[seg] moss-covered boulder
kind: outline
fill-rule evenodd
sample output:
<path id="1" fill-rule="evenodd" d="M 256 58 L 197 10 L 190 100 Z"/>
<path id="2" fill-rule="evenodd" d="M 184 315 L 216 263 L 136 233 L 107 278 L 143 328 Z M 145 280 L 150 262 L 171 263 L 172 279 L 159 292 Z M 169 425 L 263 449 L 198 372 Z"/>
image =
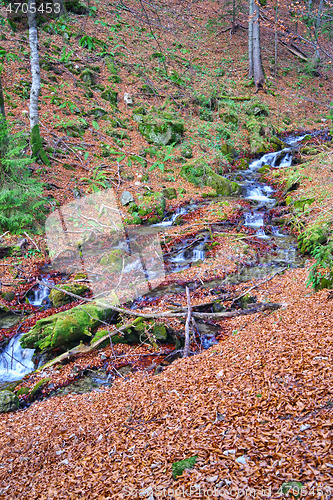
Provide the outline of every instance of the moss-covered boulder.
<path id="1" fill-rule="evenodd" d="M 74 298 L 64 292 L 67 291 L 76 295 L 82 296 L 89 290 L 88 286 L 82 283 L 76 283 L 74 284 L 69 284 L 59 285 L 59 287 L 66 291 L 64 291 L 61 291 L 54 289 L 51 290 L 49 298 L 52 303 L 54 307 L 59 307 L 72 302 L 78 299 Z"/>
<path id="2" fill-rule="evenodd" d="M 65 350 L 76 345 L 80 340 L 88 341 L 101 324 L 101 321 L 106 321 L 114 315 L 113 311 L 97 303 L 89 303 L 39 320 L 35 323 L 37 324 L 21 337 L 20 342 L 23 348 L 34 348 L 39 351 L 45 351 L 57 348 Z"/>
<path id="3" fill-rule="evenodd" d="M 0 391 L 0 413 L 5 413 L 17 410 L 19 407 L 19 399 L 17 395 L 10 391 Z"/>
<path id="4" fill-rule="evenodd" d="M 85 5 L 81 4 L 79 0 L 65 0 L 64 3 L 65 7 L 67 11 L 75 14 L 82 15 L 88 13 L 88 9 Z"/>
<path id="5" fill-rule="evenodd" d="M 270 142 L 273 147 L 274 150 L 277 151 L 284 149 L 286 146 L 286 145 L 282 140 L 275 136 L 273 136 L 270 138 Z"/>
<path id="6" fill-rule="evenodd" d="M 39 380 L 32 389 L 29 395 L 29 400 L 31 400 L 35 399 L 42 390 L 51 380 L 51 378 L 44 378 L 40 380 Z"/>
<path id="7" fill-rule="evenodd" d="M 101 98 L 107 101 L 113 106 L 117 106 L 118 92 L 111 88 L 108 88 L 104 90 L 101 95 Z"/>
<path id="8" fill-rule="evenodd" d="M 204 178 L 207 167 L 208 169 L 208 164 L 202 159 L 200 158 L 198 159 L 194 159 L 190 161 L 183 165 L 180 174 L 183 178 L 196 185 L 204 185 Z"/>
<path id="9" fill-rule="evenodd" d="M 96 108 L 92 108 L 94 109 L 90 110 L 89 114 L 95 118 L 98 119 L 104 118 L 105 119 L 107 118 L 108 112 L 104 109 L 100 107 Z"/>
<path id="10" fill-rule="evenodd" d="M 220 112 L 219 116 L 224 123 L 229 124 L 238 125 L 238 117 L 235 113 L 231 112 Z"/>
<path id="11" fill-rule="evenodd" d="M 101 348 L 105 347 L 110 344 L 110 341 L 109 334 L 108 330 L 102 329 L 97 332 L 92 339 L 90 343 L 92 345 L 104 337 L 109 336 L 100 345 L 99 343 L 99 348 Z M 122 343 L 126 345 L 127 341 L 124 336 L 118 335 L 114 335 L 110 338 L 112 338 L 112 342 L 113 344 L 117 344 Z"/>
<path id="12" fill-rule="evenodd" d="M 100 264 L 107 267 L 112 268 L 113 273 L 114 272 L 119 272 L 122 270 L 123 266 L 124 259 L 128 256 L 127 255 L 123 250 L 118 249 L 114 249 L 104 253 L 104 254 L 100 260 Z"/>
<path id="13" fill-rule="evenodd" d="M 81 81 L 85 83 L 86 85 L 91 86 L 96 84 L 96 72 L 92 70 L 87 68 L 88 69 L 85 69 L 81 72 L 80 77 Z"/>
<path id="14" fill-rule="evenodd" d="M 171 187 L 163 189 L 162 194 L 164 198 L 169 200 L 176 199 L 177 197 L 177 192 L 175 188 Z"/>
<path id="15" fill-rule="evenodd" d="M 267 117 L 269 114 L 269 109 L 267 105 L 262 101 L 258 98 L 254 98 L 247 102 L 244 106 L 245 113 L 251 116 L 258 117 Z"/>
<path id="16" fill-rule="evenodd" d="M 239 195 L 241 192 L 241 187 L 238 183 L 231 181 L 209 169 L 207 173 L 206 181 L 206 185 L 214 189 L 217 194 L 226 196 Z"/>
<path id="17" fill-rule="evenodd" d="M 161 146 L 180 142 L 184 131 L 184 124 L 179 119 L 179 118 L 168 113 L 150 114 L 144 115 L 137 112 L 132 114 L 139 120 L 139 125 L 138 127 L 141 134 L 148 142 Z"/>
<path id="18" fill-rule="evenodd" d="M 137 212 L 133 212 L 132 215 L 136 214 L 140 217 L 144 219 L 146 223 L 151 224 L 157 223 L 163 218 L 165 211 L 166 205 L 166 201 L 164 197 L 161 193 L 155 193 L 154 197 L 150 197 L 150 199 L 143 201 L 137 208 Z"/>
<path id="19" fill-rule="evenodd" d="M 267 138 L 269 134 L 270 127 L 268 123 L 260 120 L 253 116 L 251 116 L 246 123 L 246 127 L 249 133 L 250 150 L 252 154 L 259 156 L 265 153 L 271 149 L 271 145 Z"/>

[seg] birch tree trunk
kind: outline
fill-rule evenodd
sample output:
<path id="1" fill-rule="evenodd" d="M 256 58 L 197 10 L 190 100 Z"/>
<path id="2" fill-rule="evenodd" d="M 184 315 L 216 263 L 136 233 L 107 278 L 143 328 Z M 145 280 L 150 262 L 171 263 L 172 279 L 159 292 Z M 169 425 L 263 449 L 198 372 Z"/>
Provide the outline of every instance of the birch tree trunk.
<path id="1" fill-rule="evenodd" d="M 257 90 L 263 87 L 265 81 L 264 76 L 261 57 L 260 34 L 260 23 L 259 18 L 260 10 L 259 3 L 257 3 L 258 0 L 254 2 L 253 34 L 253 66 L 254 82 Z"/>
<path id="2" fill-rule="evenodd" d="M 254 4 L 254 0 L 249 0 L 249 15 L 248 44 L 249 66 L 249 79 L 252 79 L 254 75 L 253 64 L 253 22 Z"/>
<path id="3" fill-rule="evenodd" d="M 37 23 L 36 14 L 36 0 L 28 0 L 28 19 L 29 33 L 30 55 L 32 82 L 30 94 L 30 105 L 29 109 L 30 117 L 31 143 L 31 147 L 33 156 L 40 159 L 49 166 L 49 161 L 42 147 L 42 145 L 39 128 L 38 106 L 38 102 L 40 91 L 40 87 L 41 81 L 38 48 Z"/>

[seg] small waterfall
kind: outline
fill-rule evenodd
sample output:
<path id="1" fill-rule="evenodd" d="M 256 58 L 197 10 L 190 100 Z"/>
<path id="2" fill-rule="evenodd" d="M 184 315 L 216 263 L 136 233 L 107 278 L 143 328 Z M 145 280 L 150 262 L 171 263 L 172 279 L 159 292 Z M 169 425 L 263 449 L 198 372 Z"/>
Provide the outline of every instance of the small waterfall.
<path id="1" fill-rule="evenodd" d="M 36 290 L 32 290 L 29 295 L 28 298 L 30 304 L 36 307 L 44 306 L 49 307 L 51 304 L 49 298 L 50 289 L 49 289 L 47 285 L 52 283 L 51 281 L 46 278 L 42 278 L 42 282 L 46 284 L 40 284 Z"/>
<path id="2" fill-rule="evenodd" d="M 23 349 L 21 346 L 19 341 L 23 334 L 13 337 L 0 355 L 0 382 L 8 382 L 20 380 L 27 374 L 35 370 L 35 366 L 32 360 L 35 349 Z"/>
<path id="3" fill-rule="evenodd" d="M 20 344 L 20 339 L 23 334 L 18 334 L 10 340 L 8 344 L 0 354 L 0 382 L 8 382 L 20 380 L 27 374 L 35 370 L 36 368 L 32 360 L 35 349 L 23 349 Z M 49 293 L 50 289 L 46 286 L 51 282 L 46 278 L 41 278 L 44 284 L 40 284 L 36 289 L 31 291 L 28 298 L 30 304 L 36 307 L 44 306 L 48 307 L 51 305 L 49 299 Z"/>

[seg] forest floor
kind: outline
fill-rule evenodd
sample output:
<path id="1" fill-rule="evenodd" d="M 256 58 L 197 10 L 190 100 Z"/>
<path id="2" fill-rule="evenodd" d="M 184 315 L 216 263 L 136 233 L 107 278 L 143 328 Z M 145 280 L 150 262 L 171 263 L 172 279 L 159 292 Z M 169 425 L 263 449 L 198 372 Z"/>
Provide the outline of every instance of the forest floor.
<path id="1" fill-rule="evenodd" d="M 328 64 L 318 76 L 309 76 L 285 46 L 279 45 L 279 78 L 273 78 L 274 38 L 267 27 L 262 30 L 263 62 L 266 72 L 266 91 L 256 95 L 247 80 L 247 36 L 241 28 L 231 35 L 228 20 L 219 16 L 219 2 L 192 3 L 184 17 L 181 3 L 171 2 L 150 25 L 139 19 L 139 3 L 132 1 L 127 10 L 104 4 L 91 4 L 90 16 L 71 15 L 65 24 L 57 21 L 39 30 L 43 88 L 40 103 L 41 131 L 52 167 L 33 164 L 33 175 L 45 183 L 45 192 L 53 209 L 94 193 L 99 188 L 113 190 L 123 219 L 133 223 L 131 212 L 120 202 L 123 191 L 130 192 L 140 210 L 147 202 L 146 192 L 160 193 L 167 188 L 175 188 L 176 198 L 166 201 L 166 214 L 189 205 L 197 205 L 175 225 L 159 233 L 164 255 L 207 237 L 206 258 L 180 271 L 168 266 L 163 281 L 149 299 L 136 302 L 137 309 L 146 313 L 187 309 L 185 286 L 189 286 L 192 306 L 208 312 L 220 294 L 230 294 L 223 307 L 230 310 L 234 299 L 248 292 L 257 303 L 279 304 L 279 309 L 230 318 L 215 318 L 204 321 L 219 342 L 206 351 L 192 345 L 194 355 L 167 363 L 174 346 L 161 344 L 156 349 L 148 343 L 137 346 L 119 344 L 72 357 L 67 363 L 29 374 L 19 386 L 31 387 L 46 377 L 50 379 L 39 394 L 40 399 L 18 411 L 0 416 L 0 498 L 16 499 L 171 498 L 280 498 L 286 496 L 329 499 L 333 497 L 332 412 L 332 298 L 330 290 L 316 292 L 307 284 L 312 260 L 308 254 L 298 268 L 283 269 L 245 282 L 236 281 L 241 272 L 277 250 L 273 243 L 257 238 L 255 230 L 245 226 L 242 214 L 252 206 L 248 201 L 234 197 L 216 197 L 211 187 L 193 183 L 183 175 L 184 151 L 191 147 L 194 162 L 204 160 L 216 172 L 231 175 L 256 156 L 247 127 L 247 102 L 235 98 L 256 99 L 268 110 L 260 136 L 269 152 L 269 137 L 329 130 L 333 74 Z M 286 220 L 281 230 L 297 237 L 302 229 L 320 227 L 332 219 L 332 143 L 311 138 L 290 169 L 265 172 L 263 179 L 275 188 L 278 204 L 267 216 Z M 26 319 L 14 328 L 0 330 L 1 341 L 28 330 L 41 318 L 84 303 L 84 298 L 58 308 L 38 310 L 26 302 L 26 296 L 51 261 L 43 226 L 30 232 L 25 253 L 0 259 L 1 292 L 14 292 L 13 300 L 0 299 L 0 305 L 28 314 Z M 17 131 L 27 129 L 29 57 L 25 32 L 5 30 L 0 46 L 21 58 L 6 62 L 5 98 L 7 115 Z M 132 108 L 124 103 L 124 93 L 130 93 L 136 107 L 173 114 L 186 125 L 181 144 L 164 148 L 152 147 L 139 132 Z M 111 387 L 101 386 L 86 394 L 76 394 L 75 384 L 84 373 L 106 367 L 113 380 Z M 173 463 L 193 457 L 194 465 L 175 478 Z M 185 318 L 162 319 L 169 328 L 184 332 Z M 119 93 L 117 107 L 102 98 L 103 87 Z M 94 84 L 82 86 L 79 74 L 94 67 Z M 1 236 L 3 245 L 15 245 L 20 238 L 8 232 Z M 94 43 L 92 51 L 78 43 L 88 34 Z M 237 125 L 224 123 L 223 117 L 237 115 Z M 221 155 L 221 143 L 238 152 Z M 53 271 L 54 284 L 61 283 L 63 276 Z M 142 216 L 144 225 L 153 212 Z M 285 193 L 289 182 L 293 190 Z"/>

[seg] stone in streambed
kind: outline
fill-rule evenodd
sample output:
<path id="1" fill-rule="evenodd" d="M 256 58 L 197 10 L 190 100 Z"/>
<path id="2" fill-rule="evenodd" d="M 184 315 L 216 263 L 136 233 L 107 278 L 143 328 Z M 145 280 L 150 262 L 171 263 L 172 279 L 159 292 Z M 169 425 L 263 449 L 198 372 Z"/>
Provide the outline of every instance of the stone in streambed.
<path id="1" fill-rule="evenodd" d="M 0 394 L 0 413 L 5 413 L 17 410 L 19 407 L 19 399 L 13 392 L 9 391 L 1 391 Z"/>

